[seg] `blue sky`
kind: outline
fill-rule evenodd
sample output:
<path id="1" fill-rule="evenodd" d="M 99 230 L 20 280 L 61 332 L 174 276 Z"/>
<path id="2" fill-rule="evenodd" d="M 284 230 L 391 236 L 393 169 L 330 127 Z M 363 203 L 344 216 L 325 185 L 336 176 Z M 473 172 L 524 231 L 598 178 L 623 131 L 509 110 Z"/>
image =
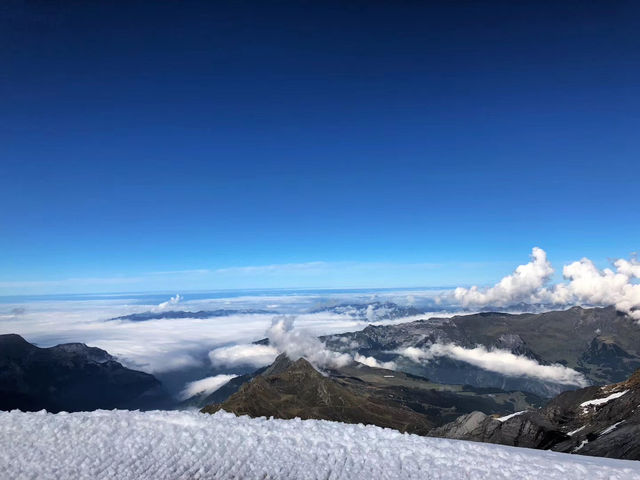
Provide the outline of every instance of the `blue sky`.
<path id="1" fill-rule="evenodd" d="M 635 2 L 451 2 L 139 2 L 8 2 L 0 10 L 0 271 L 0 294 L 270 287 L 423 286 L 491 283 L 526 261 L 532 246 L 544 247 L 556 267 L 586 255 L 600 265 L 640 249 L 640 217 L 637 203 L 640 168 L 640 6 Z"/>

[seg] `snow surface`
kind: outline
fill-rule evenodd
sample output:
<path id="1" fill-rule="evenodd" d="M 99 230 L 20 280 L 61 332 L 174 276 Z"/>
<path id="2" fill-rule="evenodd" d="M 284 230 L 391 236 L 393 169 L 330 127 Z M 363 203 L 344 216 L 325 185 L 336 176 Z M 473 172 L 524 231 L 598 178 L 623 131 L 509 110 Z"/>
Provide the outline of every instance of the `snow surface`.
<path id="1" fill-rule="evenodd" d="M 625 390 L 621 392 L 614 393 L 606 397 L 592 400 L 584 402 L 580 404 L 581 407 L 594 406 L 598 406 L 607 403 L 612 400 L 617 399 L 625 394 L 630 390 Z"/>
<path id="2" fill-rule="evenodd" d="M 113 411 L 50 414 L 45 412 L 27 413 L 16 411 L 0 413 L 0 477 L 10 479 L 137 479 L 263 479 L 267 478 L 288 479 L 517 479 L 640 479 L 640 462 L 624 461 L 453 440 L 421 437 L 372 426 L 350 425 L 324 421 L 281 420 L 241 417 L 224 412 L 208 415 L 195 412 L 162 411 L 146 412 Z"/>

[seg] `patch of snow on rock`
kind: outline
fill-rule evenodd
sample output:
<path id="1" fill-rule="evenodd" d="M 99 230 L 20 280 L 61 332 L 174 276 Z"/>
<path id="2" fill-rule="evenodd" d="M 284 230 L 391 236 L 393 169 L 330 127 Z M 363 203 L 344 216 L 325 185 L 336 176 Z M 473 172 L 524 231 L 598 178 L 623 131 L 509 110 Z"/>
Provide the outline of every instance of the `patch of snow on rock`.
<path id="1" fill-rule="evenodd" d="M 586 425 L 583 426 L 578 428 L 574 430 L 567 433 L 568 436 L 572 436 L 581 431 L 585 428 L 586 428 Z"/>
<path id="2" fill-rule="evenodd" d="M 628 392 L 630 390 L 624 390 L 624 391 L 611 394 L 607 397 L 585 401 L 579 405 L 586 411 L 588 406 L 599 406 L 607 403 L 612 400 L 619 398 Z"/>
<path id="3" fill-rule="evenodd" d="M 497 418 L 498 421 L 503 422 L 504 422 L 510 419 L 511 418 L 518 416 L 527 412 L 527 410 L 522 411 L 517 412 L 501 417 Z"/>
<path id="4" fill-rule="evenodd" d="M 605 435 L 611 432 L 617 428 L 620 424 L 624 422 L 624 420 L 621 421 L 616 423 L 608 427 L 603 431 L 602 431 L 600 435 Z"/>

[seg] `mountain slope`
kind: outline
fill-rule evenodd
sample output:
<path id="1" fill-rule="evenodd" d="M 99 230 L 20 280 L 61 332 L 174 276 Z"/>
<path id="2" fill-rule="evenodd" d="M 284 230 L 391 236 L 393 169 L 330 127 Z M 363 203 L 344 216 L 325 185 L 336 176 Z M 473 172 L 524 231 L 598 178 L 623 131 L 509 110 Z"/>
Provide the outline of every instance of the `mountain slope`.
<path id="1" fill-rule="evenodd" d="M 382 361 L 394 360 L 400 370 L 429 378 L 436 382 L 467 384 L 480 387 L 493 387 L 509 390 L 529 391 L 550 398 L 567 389 L 576 389 L 575 385 L 565 384 L 523 376 L 511 376 L 488 370 L 457 359 L 442 356 L 423 362 L 416 362 L 397 353 L 408 347 L 423 349 L 435 344 L 447 345 L 453 344 L 470 350 L 479 345 L 489 350 L 498 349 L 531 359 L 542 365 L 560 364 L 582 373 L 590 383 L 602 385 L 623 380 L 640 367 L 640 327 L 635 321 L 611 307 L 586 309 L 575 307 L 568 310 L 533 314 L 484 313 L 443 318 L 434 318 L 396 325 L 370 326 L 361 331 L 322 337 L 331 350 L 374 357 Z"/>
<path id="2" fill-rule="evenodd" d="M 540 410 L 528 411 L 498 419 L 476 412 L 461 417 L 451 423 L 432 430 L 429 435 L 451 438 L 538 448 L 550 448 L 557 451 L 625 459 L 640 460 L 640 369 L 626 381 L 601 387 L 590 387 L 560 394 Z"/>
<path id="3" fill-rule="evenodd" d="M 221 409 L 239 414 L 247 414 L 251 416 L 273 416 L 279 418 L 315 418 L 355 423 L 362 422 L 426 435 L 430 428 L 453 420 L 462 414 L 481 409 L 488 413 L 505 413 L 542 404 L 541 399 L 518 392 L 506 392 L 495 389 L 480 390 L 465 386 L 436 384 L 420 377 L 355 363 L 338 369 L 329 369 L 322 374 L 316 370 L 303 358 L 293 362 L 281 354 L 272 365 L 255 373 L 232 395 L 204 408 L 204 412 L 211 413 Z"/>
<path id="4" fill-rule="evenodd" d="M 45 409 L 52 412 L 120 408 L 148 408 L 164 405 L 167 400 L 158 380 L 146 373 L 127 369 L 103 350 L 77 343 L 64 344 L 48 348 L 39 348 L 29 343 L 17 334 L 0 335 L 0 410 L 19 409 L 25 411 L 34 411 Z"/>
<path id="5" fill-rule="evenodd" d="M 402 431 L 424 434 L 433 426 L 426 417 L 394 401 L 379 402 L 374 398 L 355 394 L 351 390 L 324 376 L 313 367 L 309 362 L 302 358 L 292 362 L 281 355 L 268 370 L 244 385 L 223 403 L 205 407 L 202 411 L 206 413 L 213 413 L 221 409 L 239 415 L 274 417 L 284 419 L 296 418 L 333 420 L 348 423 L 358 423 L 373 424 Z"/>

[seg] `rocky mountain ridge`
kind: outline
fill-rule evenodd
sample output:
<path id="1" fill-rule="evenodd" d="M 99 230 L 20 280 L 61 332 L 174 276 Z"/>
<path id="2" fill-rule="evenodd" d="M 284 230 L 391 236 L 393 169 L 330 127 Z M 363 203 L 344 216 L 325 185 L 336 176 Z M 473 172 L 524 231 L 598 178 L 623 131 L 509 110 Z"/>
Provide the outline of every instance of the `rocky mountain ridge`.
<path id="1" fill-rule="evenodd" d="M 453 422 L 432 430 L 429 435 L 442 437 L 535 448 L 550 449 L 561 452 L 635 460 L 640 460 L 640 369 L 625 381 L 601 387 L 591 387 L 562 393 L 553 399 L 541 409 L 525 411 L 499 418 L 476 412 L 462 416 Z"/>

